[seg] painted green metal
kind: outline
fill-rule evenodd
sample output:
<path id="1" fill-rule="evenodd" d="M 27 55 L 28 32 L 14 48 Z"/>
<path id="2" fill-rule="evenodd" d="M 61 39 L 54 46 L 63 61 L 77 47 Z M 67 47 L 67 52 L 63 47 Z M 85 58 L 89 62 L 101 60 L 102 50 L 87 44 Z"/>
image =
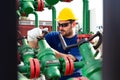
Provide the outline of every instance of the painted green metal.
<path id="1" fill-rule="evenodd" d="M 53 6 L 48 5 L 45 1 L 45 7 L 49 8 L 47 9 L 52 9 L 52 31 L 57 31 L 56 22 L 56 8 Z"/>
<path id="2" fill-rule="evenodd" d="M 39 27 L 39 20 L 38 13 L 35 11 L 33 11 L 33 13 L 35 16 L 35 27 Z"/>
<path id="3" fill-rule="evenodd" d="M 40 60 L 41 67 L 41 71 L 44 75 L 45 73 L 45 77 L 46 75 L 48 79 L 53 80 L 59 80 L 59 79 L 61 76 L 59 69 L 60 64 L 59 66 L 59 60 L 58 62 L 55 56 L 55 54 L 48 44 L 44 38 L 38 41 L 38 42 L 40 50 L 40 52 L 37 52 L 39 53 L 35 56 Z M 56 66 L 50 66 L 50 64 L 54 64 Z"/>
<path id="4" fill-rule="evenodd" d="M 25 66 L 18 66 L 18 71 L 24 76 L 23 79 L 25 76 L 25 80 L 26 78 L 29 79 L 30 77 L 30 65 L 26 64 L 23 65 Z"/>
<path id="5" fill-rule="evenodd" d="M 25 79 L 30 77 L 30 63 L 29 59 L 34 57 L 34 53 L 33 49 L 29 46 L 26 39 L 24 37 L 22 40 L 22 46 L 18 47 L 18 50 L 21 55 L 23 63 L 25 64 L 18 66 L 18 71 L 24 74 L 25 77 L 26 75 L 26 78 Z M 19 77 L 20 79 L 18 80 L 21 80 L 21 77 Z M 24 78 L 23 76 L 22 78 Z"/>
<path id="6" fill-rule="evenodd" d="M 79 61 L 81 62 L 74 62 L 74 67 L 75 69 L 79 69 L 83 67 L 84 65 L 85 67 L 85 62 L 83 61 Z"/>
<path id="7" fill-rule="evenodd" d="M 89 17 L 90 19 L 89 12 L 89 7 L 88 0 L 83 0 L 83 32 L 84 34 L 88 34 L 90 31 L 90 27 L 89 29 L 90 25 L 90 22 Z"/>
<path id="8" fill-rule="evenodd" d="M 53 5 L 52 7 L 52 31 L 57 31 L 56 22 L 56 9 Z"/>
<path id="9" fill-rule="evenodd" d="M 49 5 L 54 5 L 58 3 L 60 1 L 58 0 L 51 0 L 53 1 L 49 0 L 45 0 L 45 2 Z"/>
<path id="10" fill-rule="evenodd" d="M 65 62 L 60 64 L 58 59 L 56 59 L 55 54 L 48 44 L 44 38 L 38 41 L 39 45 L 40 52 L 39 52 L 35 55 L 34 56 L 34 51 L 29 46 L 26 39 L 24 39 L 22 40 L 23 44 L 22 46 L 18 48 L 19 51 L 22 56 L 23 60 L 25 65 L 20 67 L 19 66 L 19 71 L 23 73 L 26 73 L 26 76 L 29 77 L 30 75 L 30 64 L 29 59 L 35 57 L 37 57 L 39 59 L 40 63 L 41 73 L 43 73 L 48 79 L 55 80 L 59 80 L 59 79 L 63 74 L 60 73 L 61 64 L 65 66 L 66 65 Z M 101 60 L 96 60 L 94 57 L 94 51 L 93 47 L 91 47 L 90 43 L 85 43 L 79 46 L 79 50 L 81 51 L 81 55 L 83 56 L 83 60 L 80 62 L 74 62 L 74 68 L 81 68 L 82 70 L 83 75 L 88 77 L 89 79 L 90 80 L 101 80 Z M 27 14 L 27 15 L 31 13 L 35 15 L 35 27 L 39 27 L 39 22 L 38 15 L 34 8 L 33 3 L 34 0 L 20 0 L 21 10 Z M 90 22 L 89 19 L 88 0 L 83 0 L 83 33 L 85 34 L 89 34 L 90 30 L 89 26 Z M 45 3 L 47 3 L 46 7 L 50 6 L 52 10 L 52 22 L 53 28 L 52 26 L 52 31 L 57 31 L 56 24 L 56 10 L 54 6 L 53 5 L 57 4 L 59 0 L 52 0 L 54 1 L 49 0 L 45 0 Z M 24 80 L 27 79 L 23 76 L 18 80 L 22 80 L 24 77 Z M 64 67 L 63 69 L 63 73 L 65 71 Z M 21 74 L 17 74 L 20 76 L 21 76 Z"/>
<path id="11" fill-rule="evenodd" d="M 54 6 L 50 5 L 45 2 L 44 5 L 45 3 L 45 7 L 51 10 L 52 8 L 52 31 L 57 31 L 56 22 L 56 8 Z"/>
<path id="12" fill-rule="evenodd" d="M 27 14 L 25 15 L 28 16 L 30 14 L 34 14 L 35 16 L 35 27 L 39 27 L 39 21 L 38 14 L 35 10 L 35 8 L 38 8 L 35 6 L 39 6 L 37 4 L 36 5 L 34 0 L 21 0 L 20 2 L 20 6 L 21 8 L 19 12 Z M 18 12 L 18 11 L 17 10 L 17 12 Z M 20 13 L 19 14 L 20 16 Z"/>
<path id="13" fill-rule="evenodd" d="M 29 46 L 26 39 L 24 39 L 26 38 L 22 39 L 22 43 L 23 45 L 19 47 L 18 46 L 18 51 L 19 51 L 22 57 L 25 64 L 28 64 L 29 63 L 29 59 L 34 57 L 34 53 L 33 49 Z"/>
<path id="14" fill-rule="evenodd" d="M 28 14 L 32 13 L 34 10 L 33 1 L 35 0 L 22 0 L 20 1 L 21 11 L 26 13 L 26 16 L 28 16 Z"/>
<path id="15" fill-rule="evenodd" d="M 16 12 L 19 18 L 21 15 L 19 10 L 18 9 Z"/>
<path id="16" fill-rule="evenodd" d="M 85 66 L 82 67 L 81 70 L 82 68 L 82 73 L 83 75 L 88 77 L 89 79 L 90 80 L 102 80 L 101 77 L 101 68 L 102 67 L 101 64 L 102 66 L 101 61 L 102 60 L 96 59 L 95 60 L 94 53 L 93 49 L 94 51 L 93 47 L 90 46 L 90 43 L 85 43 L 80 46 L 79 47 L 80 52 L 81 50 L 81 54 L 83 58 L 84 63 L 85 61 Z"/>
<path id="17" fill-rule="evenodd" d="M 36 53 L 36 58 L 40 61 L 41 69 L 40 69 L 42 74 L 43 74 L 48 78 L 46 79 L 56 80 L 60 80 L 58 79 L 62 76 L 60 75 L 64 75 L 65 71 L 65 65 L 68 65 L 65 62 L 65 60 L 61 60 L 64 58 L 56 59 L 55 54 L 48 44 L 44 38 L 40 40 L 39 39 L 39 43 L 40 53 L 39 51 L 37 55 Z M 88 43 L 83 43 L 83 44 L 79 46 L 79 50 L 81 51 L 81 54 L 83 58 L 82 61 L 78 62 L 74 62 L 74 68 L 77 69 L 81 68 L 83 76 L 85 76 L 89 78 L 89 80 L 101 80 L 101 60 L 97 59 L 95 59 L 94 55 L 95 51 L 93 47 L 91 47 L 91 44 L 87 42 Z M 31 55 L 25 55 L 27 56 L 22 56 L 27 64 L 23 66 L 19 67 L 19 70 L 20 72 L 25 74 L 25 76 L 29 77 L 30 75 L 30 65 L 27 63 L 29 63 L 28 61 L 30 57 L 31 59 Z M 29 53 L 29 52 L 28 47 L 22 47 L 21 50 L 22 48 L 22 53 L 26 53 L 25 52 L 28 51 L 27 53 Z M 26 40 L 24 38 L 23 41 L 24 46 L 28 45 L 27 44 Z M 62 72 L 61 70 L 62 68 Z"/>

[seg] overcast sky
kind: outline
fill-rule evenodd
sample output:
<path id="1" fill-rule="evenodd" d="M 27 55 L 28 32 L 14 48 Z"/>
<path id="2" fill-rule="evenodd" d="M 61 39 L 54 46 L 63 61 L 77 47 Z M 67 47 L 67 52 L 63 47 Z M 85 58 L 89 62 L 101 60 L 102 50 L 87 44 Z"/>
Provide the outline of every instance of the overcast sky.
<path id="1" fill-rule="evenodd" d="M 55 5 L 54 5 L 56 9 L 56 13 L 57 11 L 56 15 L 58 16 L 59 11 L 65 7 L 69 7 L 72 8 L 76 16 L 79 20 L 78 21 L 81 25 L 82 23 L 82 14 L 83 12 L 82 11 L 83 7 L 82 9 L 83 5 L 83 1 L 82 3 L 83 0 L 74 0 L 68 3 L 64 2 L 60 2 L 60 1 Z M 90 10 L 94 10 L 96 14 L 95 17 L 96 15 L 95 19 L 96 17 L 95 21 L 96 19 L 96 24 L 99 25 L 103 25 L 103 6 L 102 2 L 104 1 L 101 0 L 88 0 L 89 2 L 89 8 Z M 39 20 L 48 20 L 49 21 L 50 20 L 51 22 L 52 18 L 52 11 L 46 8 L 44 8 L 44 11 L 38 13 L 39 15 Z M 34 19 L 34 15 L 32 14 L 30 14 L 28 18 L 32 19 L 33 21 Z"/>

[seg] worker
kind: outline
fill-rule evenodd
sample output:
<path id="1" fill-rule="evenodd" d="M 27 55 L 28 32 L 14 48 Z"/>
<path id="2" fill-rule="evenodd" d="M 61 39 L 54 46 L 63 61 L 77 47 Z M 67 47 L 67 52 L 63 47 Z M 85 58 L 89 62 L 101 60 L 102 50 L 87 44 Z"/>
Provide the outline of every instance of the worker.
<path id="1" fill-rule="evenodd" d="M 58 24 L 58 31 L 52 31 L 45 35 L 45 38 L 47 42 L 53 50 L 55 52 L 56 58 L 66 57 L 66 56 L 71 58 L 74 61 L 81 61 L 82 57 L 78 48 L 79 47 L 72 48 L 68 50 L 64 50 L 61 43 L 59 38 L 59 34 L 63 34 L 62 35 L 67 45 L 76 44 L 77 42 L 77 35 L 75 31 L 77 21 L 76 23 L 76 21 L 77 19 L 74 14 L 72 10 L 73 9 L 67 8 L 63 8 L 60 12 L 56 20 L 57 20 Z M 35 46 L 35 43 L 37 43 L 37 38 L 35 37 L 41 36 L 41 29 L 39 28 L 35 28 L 33 29 L 28 31 L 28 40 L 30 44 L 31 47 L 35 48 L 37 44 Z M 64 76 L 61 77 L 60 80 L 66 80 L 70 78 L 72 78 L 81 77 L 81 79 L 79 80 L 89 80 L 85 77 L 82 77 L 82 76 L 80 69 L 76 69 L 72 75 Z M 30 43 L 31 42 L 33 43 Z"/>

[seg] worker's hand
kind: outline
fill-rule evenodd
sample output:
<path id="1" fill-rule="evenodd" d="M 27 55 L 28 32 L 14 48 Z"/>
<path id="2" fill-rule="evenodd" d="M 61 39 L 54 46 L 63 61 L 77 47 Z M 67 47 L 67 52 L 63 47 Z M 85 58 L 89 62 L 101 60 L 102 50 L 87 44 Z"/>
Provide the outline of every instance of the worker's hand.
<path id="1" fill-rule="evenodd" d="M 27 34 L 27 40 L 30 41 L 36 41 L 38 37 L 40 37 L 44 36 L 42 32 L 42 31 L 49 30 L 45 28 L 43 29 L 37 28 L 33 28 L 33 29 L 28 31 Z"/>
<path id="2" fill-rule="evenodd" d="M 42 35 L 42 30 L 39 28 L 34 28 L 30 30 L 29 29 L 27 33 L 27 37 L 28 41 L 34 41 L 38 39 L 36 38 Z"/>
<path id="3" fill-rule="evenodd" d="M 70 57 L 74 62 L 76 59 L 73 55 L 69 54 L 67 54 L 67 57 Z"/>

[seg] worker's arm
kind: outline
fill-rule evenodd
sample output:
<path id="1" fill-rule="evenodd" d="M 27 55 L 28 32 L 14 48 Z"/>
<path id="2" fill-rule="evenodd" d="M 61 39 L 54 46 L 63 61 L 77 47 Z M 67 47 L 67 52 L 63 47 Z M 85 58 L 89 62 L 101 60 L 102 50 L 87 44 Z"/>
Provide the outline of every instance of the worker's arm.
<path id="1" fill-rule="evenodd" d="M 34 48 L 38 48 L 38 42 L 37 38 L 41 36 L 44 36 L 44 34 L 42 34 L 42 30 L 38 28 L 34 28 L 34 29 L 28 31 L 27 36 L 28 42 L 30 46 L 30 47 Z M 66 57 L 70 57 L 74 62 L 76 59 L 73 55 L 69 54 L 65 54 L 58 51 L 54 49 L 51 49 L 55 52 L 56 58 Z"/>
<path id="2" fill-rule="evenodd" d="M 54 51 L 56 58 L 69 57 L 74 61 L 77 59 L 72 55 L 70 54 L 66 54 L 56 51 L 58 50 L 52 49 Z M 28 42 L 30 46 L 30 47 L 34 48 L 38 48 L 38 41 L 36 40 L 34 41 L 30 41 Z"/>
<path id="3" fill-rule="evenodd" d="M 38 39 L 36 38 L 44 37 L 46 33 L 48 30 L 47 28 L 42 29 L 38 28 L 34 28 L 30 30 L 28 30 L 27 35 L 28 45 L 29 43 L 30 47 L 34 48 L 38 48 Z"/>
<path id="4" fill-rule="evenodd" d="M 76 59 L 73 55 L 69 54 L 65 54 L 58 51 L 52 48 L 53 52 L 54 51 L 57 58 L 68 57 L 70 57 L 74 62 Z"/>
<path id="5" fill-rule="evenodd" d="M 29 46 L 34 49 L 34 48 L 38 48 L 38 40 L 33 40 L 35 41 L 28 41 Z"/>

